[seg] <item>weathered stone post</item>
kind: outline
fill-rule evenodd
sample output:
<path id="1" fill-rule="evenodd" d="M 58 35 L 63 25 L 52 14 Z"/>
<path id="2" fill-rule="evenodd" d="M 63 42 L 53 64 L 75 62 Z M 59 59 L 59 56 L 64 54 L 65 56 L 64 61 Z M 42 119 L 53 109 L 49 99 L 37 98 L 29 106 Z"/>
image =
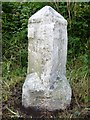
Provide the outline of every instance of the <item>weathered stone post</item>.
<path id="1" fill-rule="evenodd" d="M 27 108 L 28 107 L 35 107 L 47 109 L 49 110 L 64 109 L 69 105 L 71 100 L 71 96 L 72 92 L 71 93 L 71 88 L 68 81 L 67 82 L 66 73 L 66 68 L 67 48 L 67 22 L 64 18 L 63 16 L 62 16 L 51 7 L 49 6 L 45 6 L 40 10 L 30 17 L 28 25 L 28 74 L 25 81 L 23 85 L 22 92 L 22 105 Z"/>

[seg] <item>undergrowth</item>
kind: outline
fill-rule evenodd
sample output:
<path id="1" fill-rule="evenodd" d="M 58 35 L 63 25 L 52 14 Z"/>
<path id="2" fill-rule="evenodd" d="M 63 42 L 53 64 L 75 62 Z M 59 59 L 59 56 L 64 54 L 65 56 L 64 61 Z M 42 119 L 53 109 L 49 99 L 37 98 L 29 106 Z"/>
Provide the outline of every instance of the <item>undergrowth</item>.
<path id="1" fill-rule="evenodd" d="M 68 79 L 72 89 L 73 94 L 72 97 L 72 101 L 69 109 L 67 109 L 62 112 L 58 112 L 57 117 L 56 115 L 57 120 L 59 118 L 79 118 L 89 116 L 90 110 L 90 103 L 89 105 L 90 100 L 89 93 L 88 94 L 89 89 L 88 80 L 89 82 L 88 73 L 88 66 L 83 64 L 85 64 L 84 58 L 85 60 L 85 56 L 81 56 L 79 57 L 74 59 L 68 62 L 67 63 L 67 79 Z M 20 69 L 16 69 L 10 72 L 7 71 L 7 74 L 3 73 L 3 83 L 2 81 L 3 89 L 3 108 L 4 106 L 3 116 L 6 115 L 8 117 L 12 117 L 10 116 L 17 117 L 25 117 L 26 115 L 24 112 L 24 116 L 22 115 L 22 111 L 19 109 L 14 107 L 16 106 L 15 103 L 12 102 L 11 98 L 17 99 L 19 95 L 20 97 L 19 101 L 21 104 L 21 92 L 19 91 L 17 95 L 16 94 L 18 90 L 18 88 L 21 89 L 25 79 L 26 74 L 26 70 L 24 67 L 24 70 L 19 68 Z M 47 117 L 51 117 L 55 114 L 51 115 L 47 115 Z M 8 105 L 8 104 L 10 101 L 11 99 L 11 105 Z M 14 94 L 15 96 L 13 96 Z"/>

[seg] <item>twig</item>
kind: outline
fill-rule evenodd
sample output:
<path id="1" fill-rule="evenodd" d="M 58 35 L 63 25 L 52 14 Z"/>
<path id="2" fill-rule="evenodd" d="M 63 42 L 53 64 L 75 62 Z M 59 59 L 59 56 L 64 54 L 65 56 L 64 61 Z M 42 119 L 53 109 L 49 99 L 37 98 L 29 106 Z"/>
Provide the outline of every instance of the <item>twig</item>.
<path id="1" fill-rule="evenodd" d="M 13 111 L 7 107 L 6 108 L 7 110 L 18 117 L 20 117 L 18 113 L 17 111 L 17 113 Z"/>

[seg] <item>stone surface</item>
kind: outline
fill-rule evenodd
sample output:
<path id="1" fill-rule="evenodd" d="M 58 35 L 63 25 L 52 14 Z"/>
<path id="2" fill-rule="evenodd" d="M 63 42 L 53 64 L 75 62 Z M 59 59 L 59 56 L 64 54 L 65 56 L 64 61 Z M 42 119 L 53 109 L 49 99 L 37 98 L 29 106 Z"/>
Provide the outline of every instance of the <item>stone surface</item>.
<path id="1" fill-rule="evenodd" d="M 25 81 L 23 85 L 22 92 L 22 105 L 27 108 L 28 107 L 33 107 L 44 108 L 49 110 L 64 109 L 69 105 L 70 105 L 72 92 L 68 80 L 67 82 L 66 74 L 66 70 L 67 50 L 67 22 L 64 18 L 63 16 L 62 16 L 52 8 L 49 6 L 45 6 L 40 10 L 30 17 L 28 25 L 28 74 Z"/>

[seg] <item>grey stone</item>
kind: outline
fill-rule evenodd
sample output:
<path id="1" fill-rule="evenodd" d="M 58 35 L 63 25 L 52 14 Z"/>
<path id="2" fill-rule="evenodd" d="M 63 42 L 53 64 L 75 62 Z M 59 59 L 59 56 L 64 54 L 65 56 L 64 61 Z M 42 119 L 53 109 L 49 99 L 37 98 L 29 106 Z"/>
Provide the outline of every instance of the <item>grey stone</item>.
<path id="1" fill-rule="evenodd" d="M 63 16 L 62 16 L 51 7 L 50 6 L 46 6 L 44 7 L 29 18 L 28 27 L 28 65 L 27 76 L 25 81 L 23 85 L 22 92 L 22 105 L 27 108 L 28 107 L 35 107 L 47 109 L 49 110 L 64 109 L 69 105 L 70 105 L 72 92 L 68 81 L 66 77 L 66 70 L 67 50 L 67 22 L 64 18 Z"/>

